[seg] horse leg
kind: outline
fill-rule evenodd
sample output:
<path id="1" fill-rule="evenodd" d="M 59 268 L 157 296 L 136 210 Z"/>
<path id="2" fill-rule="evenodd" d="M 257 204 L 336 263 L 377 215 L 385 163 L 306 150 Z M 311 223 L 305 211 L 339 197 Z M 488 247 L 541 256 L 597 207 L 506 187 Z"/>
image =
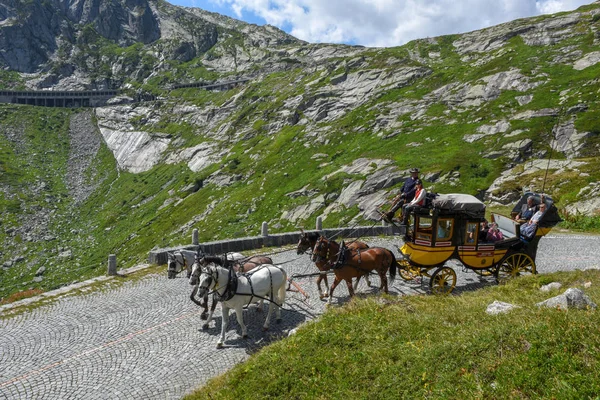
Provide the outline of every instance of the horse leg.
<path id="1" fill-rule="evenodd" d="M 257 304 L 256 302 L 256 311 L 257 313 L 261 313 L 263 312 L 264 304 L 264 300 L 261 299 Z"/>
<path id="2" fill-rule="evenodd" d="M 335 279 L 330 288 L 329 293 L 328 305 L 330 305 L 332 303 L 333 293 L 338 284 L 340 283 L 341 279 L 336 275 Z"/>
<path id="3" fill-rule="evenodd" d="M 204 309 L 202 313 L 201 314 L 201 319 L 203 320 L 207 320 L 208 316 L 208 293 L 207 291 L 203 297 L 203 305 Z"/>
<path id="4" fill-rule="evenodd" d="M 247 337 L 248 339 L 247 330 L 243 320 L 243 306 L 244 305 L 240 304 L 235 307 L 236 318 L 242 330 L 242 338 L 246 339 Z"/>
<path id="5" fill-rule="evenodd" d="M 355 294 L 354 290 L 352 286 L 352 278 L 347 278 L 349 279 L 345 279 L 349 293 L 350 297 L 353 297 Z"/>
<path id="6" fill-rule="evenodd" d="M 225 306 L 224 302 L 223 304 L 222 302 L 222 324 L 221 335 L 219 340 L 217 343 L 217 348 L 222 348 L 224 343 L 226 333 L 229 320 L 229 307 Z"/>
<path id="7" fill-rule="evenodd" d="M 268 311 L 263 327 L 263 331 L 267 331 L 269 327 L 271 315 L 272 315 L 273 310 L 275 307 L 274 301 L 276 301 L 277 296 L 274 295 L 270 297 L 269 308 L 268 306 Z"/>
<path id="8" fill-rule="evenodd" d="M 326 298 L 328 295 L 329 288 L 328 281 L 326 273 L 321 272 L 317 279 L 317 283 L 320 299 Z M 324 292 L 321 287 L 321 282 L 324 281 L 325 288 Z"/>
<path id="9" fill-rule="evenodd" d="M 285 282 L 280 286 L 277 298 L 276 311 L 276 323 L 280 323 L 281 321 L 281 307 L 282 307 L 286 297 L 286 289 Z"/>
<path id="10" fill-rule="evenodd" d="M 388 281 L 386 276 L 386 272 L 385 270 L 381 270 L 380 272 L 379 270 L 379 274 L 381 282 L 381 286 L 380 290 L 383 289 L 383 290 L 386 294 L 389 293 L 388 290 Z"/>
<path id="11" fill-rule="evenodd" d="M 214 313 L 214 311 L 218 302 L 214 295 L 212 297 L 212 303 L 210 311 L 206 319 L 206 322 L 203 324 L 202 329 L 208 329 Z M 208 309 L 208 293 L 205 298 L 206 304 L 206 309 Z"/>

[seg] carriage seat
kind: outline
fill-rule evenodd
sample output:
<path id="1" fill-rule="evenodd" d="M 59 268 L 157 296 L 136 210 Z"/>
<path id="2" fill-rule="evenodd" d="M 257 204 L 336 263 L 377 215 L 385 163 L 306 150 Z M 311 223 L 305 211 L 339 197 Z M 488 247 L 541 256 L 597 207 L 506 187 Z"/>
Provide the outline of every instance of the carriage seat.
<path id="1" fill-rule="evenodd" d="M 498 214 L 492 213 L 492 217 L 493 221 L 497 223 L 499 229 L 502 233 L 505 240 L 506 239 L 513 238 L 517 236 L 518 226 L 517 222 L 508 217 Z"/>

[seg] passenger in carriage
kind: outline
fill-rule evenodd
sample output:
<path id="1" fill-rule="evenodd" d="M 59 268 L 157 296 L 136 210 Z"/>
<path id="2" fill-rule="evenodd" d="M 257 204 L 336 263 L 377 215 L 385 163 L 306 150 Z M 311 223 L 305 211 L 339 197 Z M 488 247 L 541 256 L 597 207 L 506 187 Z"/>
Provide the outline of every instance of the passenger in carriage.
<path id="1" fill-rule="evenodd" d="M 515 218 L 515 220 L 521 223 L 528 222 L 539 209 L 539 206 L 535 204 L 535 200 L 533 196 L 529 196 L 527 199 L 527 203 L 523 205 L 519 213 Z"/>
<path id="2" fill-rule="evenodd" d="M 542 203 L 540 206 L 538 211 L 533 215 L 529 221 L 520 227 L 520 234 L 522 239 L 529 240 L 533 239 L 535 235 L 538 224 L 540 220 L 544 214 L 546 210 L 546 204 Z"/>
<path id="3" fill-rule="evenodd" d="M 406 225 L 408 224 L 409 216 L 410 212 L 416 208 L 425 206 L 426 196 L 426 191 L 423 187 L 422 181 L 417 179 L 415 185 L 416 191 L 414 197 L 411 202 L 403 206 L 402 215 L 402 224 Z"/>
<path id="4" fill-rule="evenodd" d="M 493 222 L 488 232 L 487 231 L 486 240 L 489 242 L 494 242 L 499 241 L 504 239 L 502 231 L 499 230 L 497 222 Z"/>
<path id="5" fill-rule="evenodd" d="M 489 227 L 488 222 L 485 218 L 480 224 L 480 229 L 478 235 L 478 240 L 479 242 L 483 242 L 487 241 L 487 235 L 490 228 Z M 470 243 L 474 242 L 474 230 L 469 232 L 468 243 Z"/>

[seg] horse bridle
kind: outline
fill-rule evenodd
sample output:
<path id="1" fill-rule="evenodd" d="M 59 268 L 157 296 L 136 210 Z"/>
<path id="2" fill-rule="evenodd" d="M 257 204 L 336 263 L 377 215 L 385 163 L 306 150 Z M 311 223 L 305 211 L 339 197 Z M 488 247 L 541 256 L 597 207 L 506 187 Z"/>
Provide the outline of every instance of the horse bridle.
<path id="1" fill-rule="evenodd" d="M 199 278 L 202 273 L 206 273 L 208 275 L 207 282 L 206 286 L 203 285 L 201 286 L 198 281 L 198 287 L 210 292 L 211 285 L 214 286 L 212 281 L 218 282 L 218 269 L 212 269 L 207 266 L 203 266 L 198 260 L 197 262 L 199 268 L 192 272 L 192 276 L 199 280 Z M 213 275 L 214 272 L 216 275 L 216 279 Z M 206 267 L 206 271 L 202 270 Z"/>
<path id="2" fill-rule="evenodd" d="M 301 254 L 306 254 L 309 249 L 310 249 L 310 251 L 309 255 L 312 255 L 313 253 L 313 246 L 310 245 L 310 242 L 308 238 L 304 236 L 302 236 L 297 246 L 299 249 L 300 245 L 306 245 L 306 247 L 302 252 Z"/>
<path id="3" fill-rule="evenodd" d="M 320 254 L 322 247 L 325 243 L 324 239 L 320 238 L 318 241 L 318 248 L 316 252 L 314 250 L 312 253 L 312 257 L 314 263 L 323 261 L 327 262 L 328 261 L 330 248 L 329 243 L 327 243 L 327 249 L 326 253 L 324 257 Z"/>

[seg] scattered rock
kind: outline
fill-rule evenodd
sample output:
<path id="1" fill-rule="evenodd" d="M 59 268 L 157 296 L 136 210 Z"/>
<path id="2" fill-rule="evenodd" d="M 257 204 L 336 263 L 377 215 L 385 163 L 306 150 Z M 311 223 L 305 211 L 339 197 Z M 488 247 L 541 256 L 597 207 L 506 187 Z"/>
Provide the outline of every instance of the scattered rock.
<path id="1" fill-rule="evenodd" d="M 547 292 L 554 290 L 560 289 L 562 286 L 562 284 L 558 282 L 552 282 L 552 283 L 545 285 L 540 288 L 540 291 Z"/>
<path id="2" fill-rule="evenodd" d="M 561 295 L 557 296 L 536 304 L 539 307 L 558 308 L 566 310 L 570 308 L 583 309 L 591 308 L 595 309 L 597 305 L 591 301 L 589 297 L 582 291 L 576 288 L 569 288 Z"/>
<path id="3" fill-rule="evenodd" d="M 490 315 L 497 315 L 503 313 L 507 313 L 511 310 L 518 307 L 512 304 L 499 301 L 495 301 L 489 305 L 488 306 L 486 310 L 486 313 Z"/>

